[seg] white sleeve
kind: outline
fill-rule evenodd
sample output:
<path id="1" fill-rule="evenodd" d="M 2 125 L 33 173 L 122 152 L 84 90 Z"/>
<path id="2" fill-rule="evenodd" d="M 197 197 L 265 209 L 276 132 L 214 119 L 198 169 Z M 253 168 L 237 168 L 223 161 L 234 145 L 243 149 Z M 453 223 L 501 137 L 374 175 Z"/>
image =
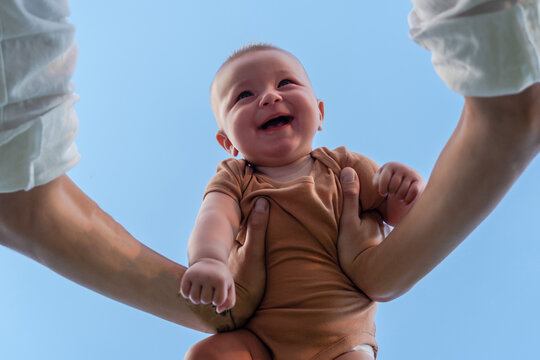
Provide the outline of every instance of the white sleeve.
<path id="1" fill-rule="evenodd" d="M 413 9 L 409 15 L 410 37 L 423 47 L 432 52 L 432 62 L 438 74 L 451 89 L 466 96 L 492 96 L 505 95 L 519 92 L 540 80 L 540 0 L 413 0 Z"/>
<path id="2" fill-rule="evenodd" d="M 74 38 L 75 27 L 66 20 L 70 10 L 65 0 L 1 0 L 0 17 L 0 192 L 9 192 L 28 189 L 51 181 L 76 165 L 80 157 L 74 141 L 78 127 L 78 120 L 73 107 L 78 98 L 70 81 L 77 61 L 77 48 Z"/>

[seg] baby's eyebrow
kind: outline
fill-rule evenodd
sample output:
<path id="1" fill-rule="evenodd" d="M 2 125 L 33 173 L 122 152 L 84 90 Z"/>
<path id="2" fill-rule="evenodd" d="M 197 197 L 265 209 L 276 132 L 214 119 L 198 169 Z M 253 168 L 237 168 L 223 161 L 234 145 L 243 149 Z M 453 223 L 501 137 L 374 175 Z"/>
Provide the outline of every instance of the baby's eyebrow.
<path id="1" fill-rule="evenodd" d="M 235 90 L 238 88 L 247 87 L 251 81 L 251 79 L 242 79 L 244 80 L 233 81 L 231 85 L 229 87 L 230 89 Z"/>
<path id="2" fill-rule="evenodd" d="M 224 92 L 224 98 L 225 96 L 228 100 L 229 101 L 233 99 L 236 95 L 238 92 L 243 91 L 247 89 L 246 85 L 235 83 L 228 87 Z"/>
<path id="3" fill-rule="evenodd" d="M 294 75 L 294 71 L 292 71 L 289 69 L 285 69 L 283 70 L 277 71 L 276 73 L 280 76 L 292 76 Z"/>
<path id="4" fill-rule="evenodd" d="M 240 94 L 239 93 L 241 92 L 250 90 L 252 80 L 250 79 L 245 79 L 247 80 L 243 80 L 235 82 L 234 82 L 224 90 L 224 95 L 229 98 L 231 98 L 228 100 L 234 100 L 235 96 Z"/>
<path id="5" fill-rule="evenodd" d="M 242 86 L 245 81 L 240 81 L 242 82 L 231 80 L 228 81 L 220 85 L 218 89 L 218 94 L 222 97 L 224 97 L 231 92 L 233 92 L 237 90 L 237 88 Z"/>
<path id="6" fill-rule="evenodd" d="M 226 108 L 229 108 L 235 103 L 234 98 L 235 100 L 235 95 L 239 90 L 238 91 L 239 86 L 231 86 L 230 88 L 224 89 L 220 97 L 221 97 L 223 103 L 225 104 Z"/>

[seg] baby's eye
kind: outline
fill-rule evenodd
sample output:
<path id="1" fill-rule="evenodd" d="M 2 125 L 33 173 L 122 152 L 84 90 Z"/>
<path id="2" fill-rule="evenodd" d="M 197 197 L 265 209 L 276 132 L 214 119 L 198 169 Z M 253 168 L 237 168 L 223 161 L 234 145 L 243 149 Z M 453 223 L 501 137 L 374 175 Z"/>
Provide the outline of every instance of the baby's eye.
<path id="1" fill-rule="evenodd" d="M 278 88 L 286 85 L 294 83 L 290 80 L 286 79 L 283 80 L 281 80 L 278 85 Z"/>
<path id="2" fill-rule="evenodd" d="M 236 100 L 238 101 L 242 99 L 246 98 L 253 95 L 252 94 L 250 91 L 244 91 L 242 92 L 238 95 Z"/>

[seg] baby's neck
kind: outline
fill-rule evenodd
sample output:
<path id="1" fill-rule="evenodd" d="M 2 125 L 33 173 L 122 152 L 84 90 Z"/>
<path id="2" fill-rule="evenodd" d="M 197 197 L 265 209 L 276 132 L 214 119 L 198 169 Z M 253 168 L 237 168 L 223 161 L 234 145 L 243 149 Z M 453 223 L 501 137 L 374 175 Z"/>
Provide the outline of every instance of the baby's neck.
<path id="1" fill-rule="evenodd" d="M 260 173 L 269 177 L 275 180 L 282 181 L 290 181 L 303 176 L 309 176 L 312 168 L 313 160 L 310 154 L 309 154 L 291 163 L 285 165 L 277 166 L 254 166 L 256 172 Z"/>

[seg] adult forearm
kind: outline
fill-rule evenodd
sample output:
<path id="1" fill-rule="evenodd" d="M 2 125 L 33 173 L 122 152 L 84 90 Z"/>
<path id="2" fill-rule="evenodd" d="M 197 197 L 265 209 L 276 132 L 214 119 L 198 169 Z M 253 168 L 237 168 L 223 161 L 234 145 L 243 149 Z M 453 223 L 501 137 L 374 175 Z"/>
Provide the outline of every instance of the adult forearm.
<path id="1" fill-rule="evenodd" d="M 399 296 L 408 290 L 437 265 L 464 240 L 467 235 L 489 214 L 540 149 L 540 84 L 536 84 L 520 94 L 493 98 L 467 98 L 460 123 L 438 159 L 425 191 L 412 210 L 382 243 L 365 251 L 358 259 L 357 269 L 362 269 L 364 274 L 369 274 L 365 281 L 365 291 L 377 301 L 387 301 Z"/>
<path id="2" fill-rule="evenodd" d="M 106 296 L 173 322 L 195 329 L 207 332 L 215 332 L 217 328 L 232 327 L 229 319 L 215 314 L 214 309 L 199 307 L 196 316 L 191 305 L 181 297 L 177 296 L 180 278 L 185 271 L 184 267 L 158 254 L 138 241 L 86 196 L 66 175 L 28 192 L 0 194 L 0 242 L 5 245 L 39 262 L 65 277 Z"/>

